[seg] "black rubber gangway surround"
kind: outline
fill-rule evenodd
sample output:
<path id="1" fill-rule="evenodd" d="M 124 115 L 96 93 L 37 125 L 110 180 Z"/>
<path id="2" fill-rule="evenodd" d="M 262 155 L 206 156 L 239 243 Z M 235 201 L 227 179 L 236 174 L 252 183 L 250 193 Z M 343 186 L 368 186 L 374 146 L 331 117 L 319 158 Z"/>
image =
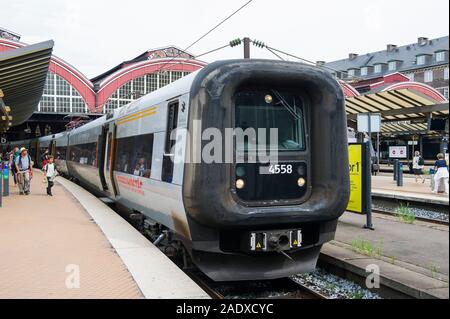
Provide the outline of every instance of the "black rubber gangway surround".
<path id="1" fill-rule="evenodd" d="M 193 163 L 185 163 L 183 198 L 187 213 L 193 222 L 212 228 L 237 228 L 250 226 L 255 227 L 269 225 L 273 227 L 277 225 L 321 221 L 328 221 L 338 218 L 347 206 L 349 194 L 349 179 L 348 164 L 347 143 L 347 129 L 344 96 L 336 80 L 328 73 L 318 68 L 297 63 L 265 60 L 232 60 L 212 63 L 200 71 L 193 83 L 190 94 L 191 101 L 188 127 L 192 127 L 195 121 L 201 121 L 202 128 L 215 127 L 222 131 L 233 126 L 234 115 L 233 110 L 235 92 L 246 85 L 267 87 L 268 83 L 298 91 L 305 99 L 306 135 L 306 151 L 297 157 L 307 162 L 309 186 L 307 194 L 299 201 L 268 201 L 263 205 L 256 206 L 243 203 L 236 195 L 234 184 L 234 165 L 230 163 L 215 163 L 211 164 Z M 191 138 L 195 141 L 197 137 L 191 131 Z M 202 149 L 209 142 L 202 140 Z"/>

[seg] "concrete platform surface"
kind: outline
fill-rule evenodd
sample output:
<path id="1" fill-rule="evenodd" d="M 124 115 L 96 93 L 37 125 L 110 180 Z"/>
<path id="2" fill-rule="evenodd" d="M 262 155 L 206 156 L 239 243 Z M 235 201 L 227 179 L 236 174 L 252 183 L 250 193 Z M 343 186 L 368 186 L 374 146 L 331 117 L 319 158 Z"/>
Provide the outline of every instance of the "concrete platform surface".
<path id="1" fill-rule="evenodd" d="M 426 297 L 449 298 L 449 227 L 430 223 L 417 221 L 413 224 L 406 224 L 399 221 L 395 217 L 377 214 L 373 216 L 374 231 L 362 228 L 365 223 L 365 216 L 346 212 L 339 220 L 335 241 L 325 245 L 322 251 L 325 257 L 332 258 L 345 263 L 347 267 L 354 267 L 365 274 L 365 267 L 370 264 L 376 264 L 380 266 L 381 274 L 385 281 L 394 286 L 413 296 L 422 298 Z M 373 250 L 373 255 L 365 255 L 356 249 L 357 245 L 364 240 Z"/>
<path id="2" fill-rule="evenodd" d="M 18 196 L 18 190 L 11 184 L 11 195 L 4 198 L 3 206 L 0 210 L 0 298 L 36 298 L 40 299 L 55 298 L 143 298 L 143 295 L 127 268 L 111 246 L 107 239 L 76 199 L 63 187 L 57 183 L 53 189 L 54 197 L 48 197 L 45 190 L 46 184 L 42 184 L 42 174 L 35 170 L 30 196 Z"/>
<path id="3" fill-rule="evenodd" d="M 425 176 L 426 180 L 425 183 L 420 182 L 416 183 L 414 177 L 404 177 L 404 186 L 398 187 L 392 176 L 378 176 L 372 176 L 372 196 L 376 196 L 421 202 L 445 205 L 449 206 L 449 196 L 446 194 L 433 194 L 431 191 L 431 181 L 429 176 Z"/>
<path id="4" fill-rule="evenodd" d="M 0 298 L 208 298 L 208 295 L 144 237 L 111 209 L 82 188 L 60 177 L 56 181 L 52 197 L 47 197 L 40 173 L 36 170 L 32 185 L 32 194 L 28 196 L 19 196 L 14 188 L 11 196 L 6 198 L 0 212 L 0 291 Z M 79 269 L 80 287 L 72 289 L 66 288 L 66 282 L 72 280 L 70 271 L 74 265 Z"/>
<path id="5" fill-rule="evenodd" d="M 189 277 L 181 270 L 165 255 L 147 239 L 115 212 L 94 196 L 79 186 L 63 178 L 57 180 L 61 184 L 75 196 L 101 229 L 132 275 L 145 297 L 152 299 L 179 299 L 183 298 L 196 299 L 201 299 L 210 298 L 208 294 L 203 290 Z"/>

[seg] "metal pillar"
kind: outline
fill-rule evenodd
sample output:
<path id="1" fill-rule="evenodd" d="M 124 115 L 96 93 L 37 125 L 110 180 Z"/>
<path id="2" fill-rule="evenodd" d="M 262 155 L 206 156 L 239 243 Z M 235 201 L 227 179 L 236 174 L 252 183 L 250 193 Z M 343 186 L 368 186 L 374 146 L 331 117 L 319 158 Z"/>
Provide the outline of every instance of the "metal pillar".
<path id="1" fill-rule="evenodd" d="M 403 185 L 403 167 L 402 162 L 401 164 L 399 160 L 398 163 L 397 172 L 397 186 L 402 187 Z"/>
<path id="2" fill-rule="evenodd" d="M 2 203 L 3 191 L 2 187 L 3 185 L 3 162 L 0 161 L 0 208 L 2 207 Z"/>
<path id="3" fill-rule="evenodd" d="M 246 37 L 243 39 L 244 49 L 244 59 L 250 59 L 250 45 L 251 41 L 250 38 Z"/>
<path id="4" fill-rule="evenodd" d="M 363 228 L 367 229 L 374 230 L 372 219 L 372 201 L 371 180 L 372 176 L 371 175 L 372 171 L 371 158 L 371 143 L 370 142 L 366 143 L 363 143 L 363 162 L 367 163 L 363 167 L 363 183 L 365 184 L 364 191 L 365 194 L 363 195 L 365 199 L 364 204 L 364 210 L 366 214 L 366 223 Z M 370 130 L 370 125 L 369 128 Z"/>
<path id="5" fill-rule="evenodd" d="M 3 196 L 7 197 L 8 195 L 9 197 L 9 166 L 8 162 L 4 162 L 3 171 L 3 183 L 4 181 L 3 190 Z"/>

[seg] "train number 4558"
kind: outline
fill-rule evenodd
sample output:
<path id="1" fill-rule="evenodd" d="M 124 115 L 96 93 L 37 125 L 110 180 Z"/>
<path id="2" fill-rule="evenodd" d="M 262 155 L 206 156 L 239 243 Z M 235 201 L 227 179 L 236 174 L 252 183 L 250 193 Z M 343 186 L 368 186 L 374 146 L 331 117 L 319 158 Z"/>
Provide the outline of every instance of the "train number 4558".
<path id="1" fill-rule="evenodd" d="M 272 174 L 292 174 L 293 170 L 293 169 L 292 165 L 286 164 L 271 164 L 269 168 L 269 173 Z"/>

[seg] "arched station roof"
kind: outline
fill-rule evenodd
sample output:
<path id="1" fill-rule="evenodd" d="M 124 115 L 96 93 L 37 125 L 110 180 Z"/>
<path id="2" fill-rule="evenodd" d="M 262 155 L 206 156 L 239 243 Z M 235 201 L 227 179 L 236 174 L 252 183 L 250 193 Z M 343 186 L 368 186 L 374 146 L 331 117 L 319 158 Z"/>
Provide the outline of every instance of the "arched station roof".
<path id="1" fill-rule="evenodd" d="M 84 74 L 62 59 L 53 55 L 50 62 L 49 70 L 60 76 L 76 89 L 87 105 L 90 112 L 101 112 L 103 107 L 111 95 L 122 86 L 129 81 L 147 74 L 163 71 L 193 72 L 203 67 L 206 63 L 195 59 L 194 56 L 174 46 L 160 48 L 146 51 L 134 59 L 126 61 L 98 76 L 92 79 L 88 79 Z M 27 44 L 21 42 L 0 38 L 0 52 L 6 51 L 27 46 Z"/>
<path id="2" fill-rule="evenodd" d="M 79 93 L 83 98 L 89 108 L 95 108 L 95 93 L 93 89 L 93 85 L 91 81 L 83 74 L 75 68 L 68 63 L 61 59 L 53 55 L 50 62 L 49 69 L 52 72 L 56 73 L 72 85 Z M 23 43 L 0 38 L 0 52 L 14 49 L 27 46 L 27 44 Z"/>

